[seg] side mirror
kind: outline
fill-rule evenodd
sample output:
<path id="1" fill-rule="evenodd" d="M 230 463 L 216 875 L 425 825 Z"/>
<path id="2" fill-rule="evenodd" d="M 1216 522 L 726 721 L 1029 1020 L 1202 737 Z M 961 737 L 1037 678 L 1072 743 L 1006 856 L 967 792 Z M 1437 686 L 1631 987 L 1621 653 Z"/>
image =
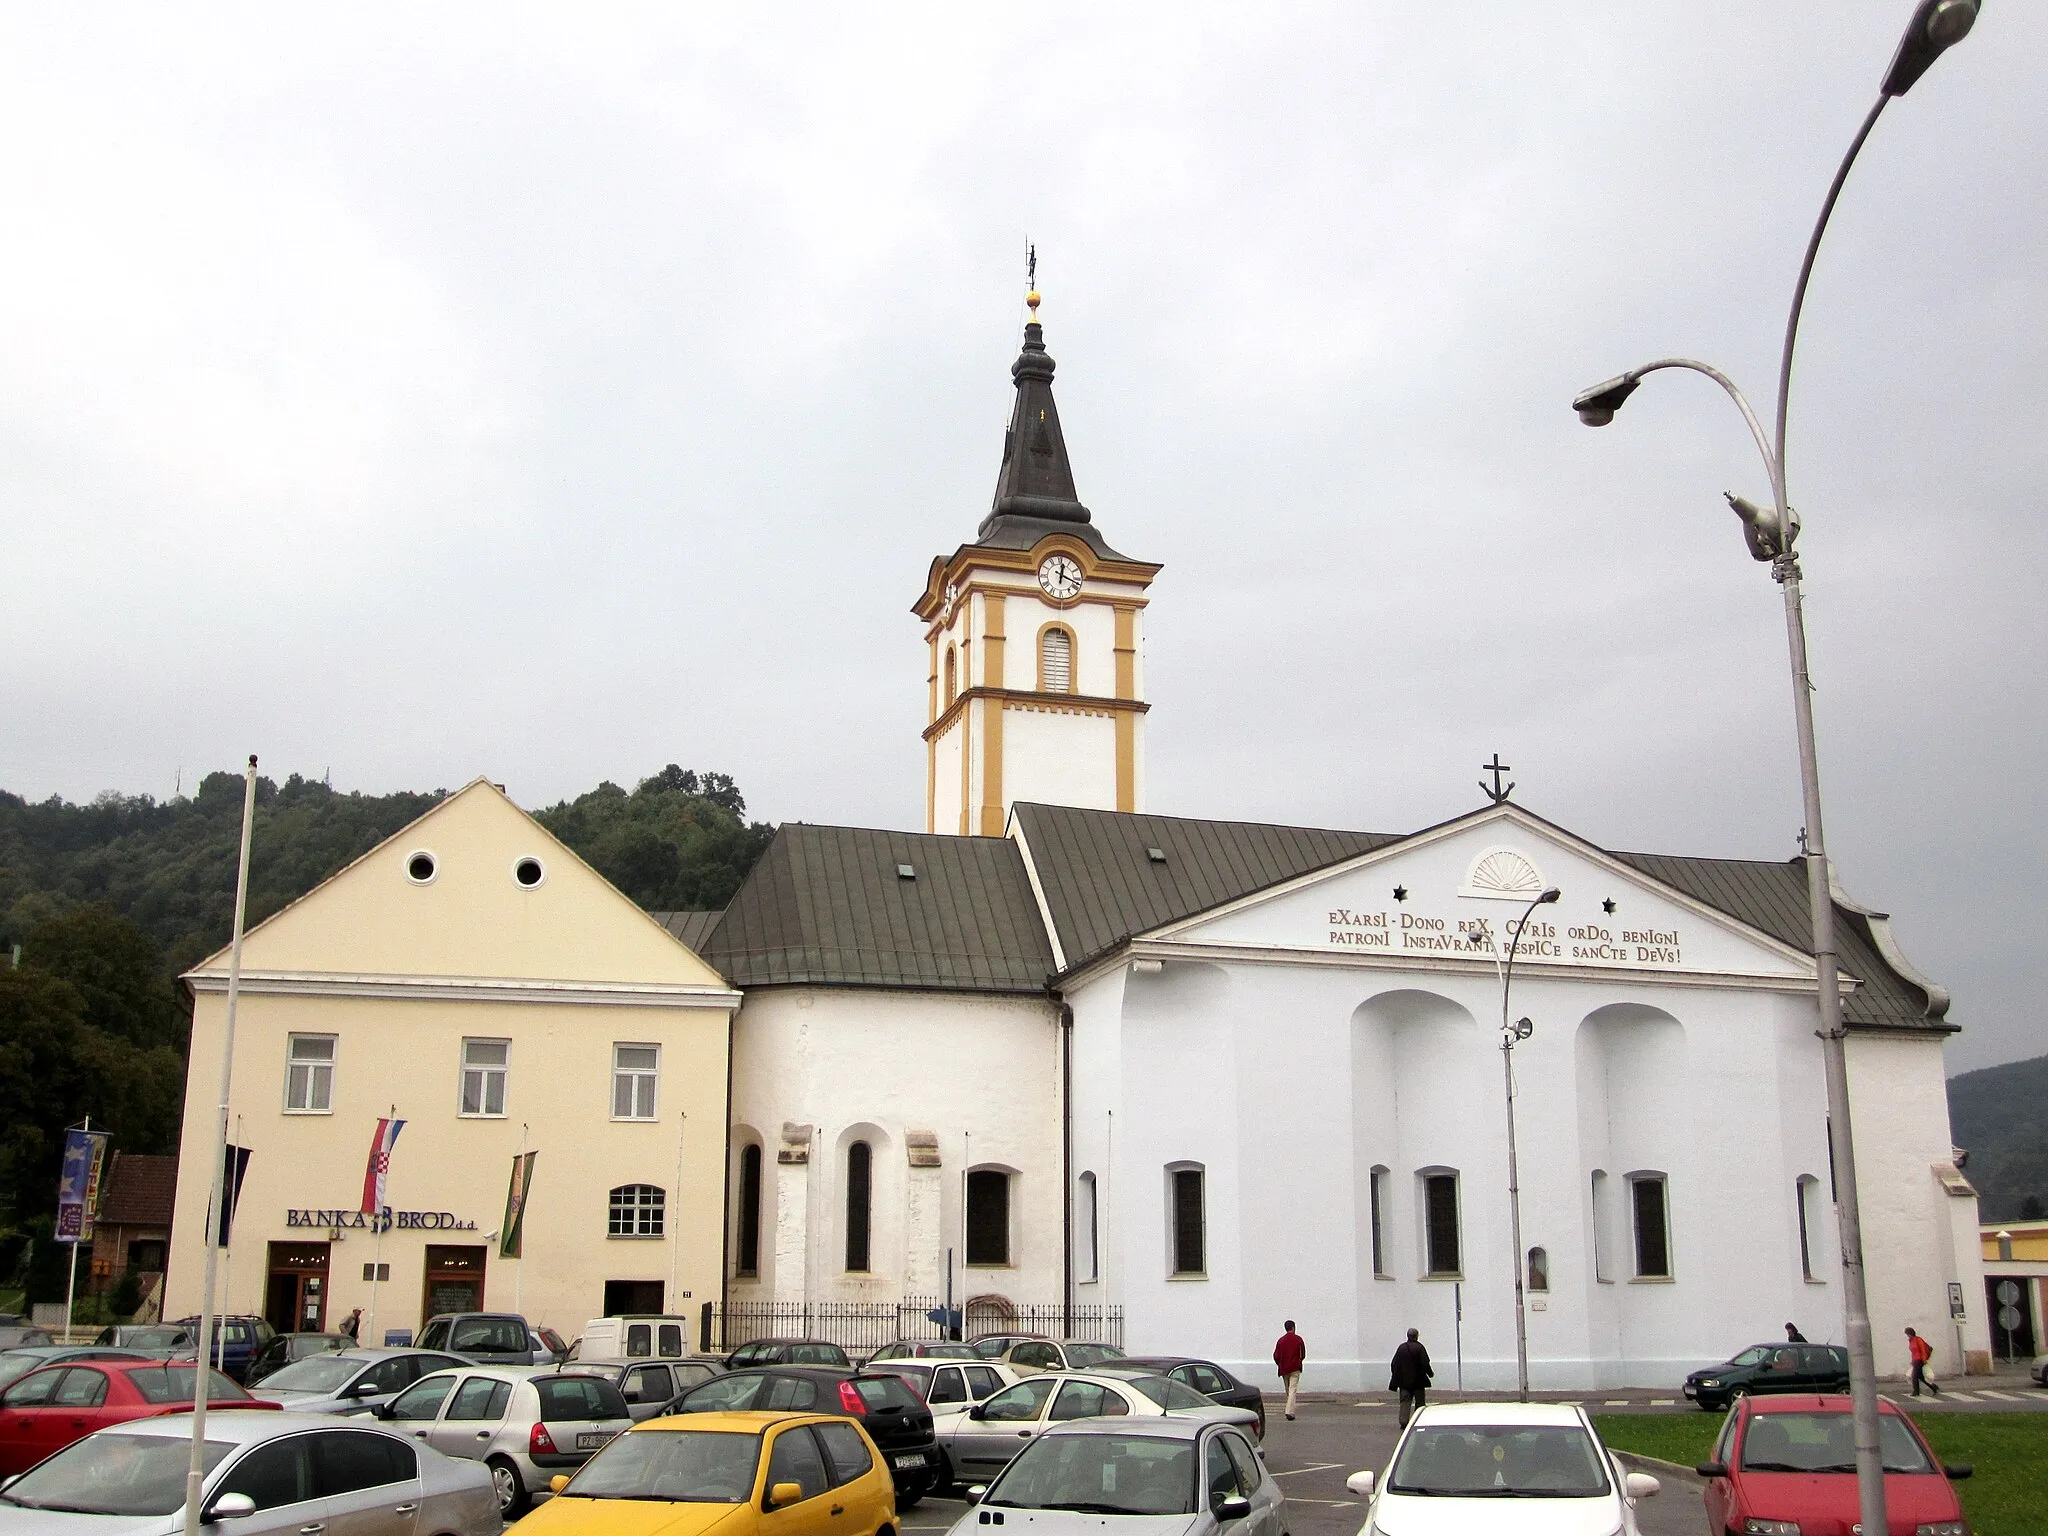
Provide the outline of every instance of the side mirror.
<path id="1" fill-rule="evenodd" d="M 1661 1491 L 1661 1483 L 1655 1476 L 1638 1472 L 1632 1472 L 1627 1474 L 1624 1480 L 1624 1488 L 1627 1496 L 1632 1499 L 1641 1499 L 1655 1496 Z"/>
<path id="2" fill-rule="evenodd" d="M 394 1417 L 393 1404 L 389 1402 L 375 1404 L 371 1410 L 372 1415 L 381 1420 L 389 1420 Z"/>
<path id="3" fill-rule="evenodd" d="M 207 1507 L 203 1519 L 207 1524 L 216 1521 L 244 1518 L 256 1513 L 255 1501 L 246 1494 L 230 1492 L 219 1496 Z"/>
<path id="4" fill-rule="evenodd" d="M 1359 1498 L 1370 1498 L 1375 1490 L 1375 1473 L 1367 1469 L 1351 1474 L 1346 1481 L 1346 1488 Z"/>
<path id="5" fill-rule="evenodd" d="M 968 1412 L 968 1418 L 974 1421 L 981 1422 L 986 1420 L 986 1409 L 984 1403 L 976 1403 Z"/>
<path id="6" fill-rule="evenodd" d="M 567 1474 L 558 1474 L 550 1479 L 550 1489 L 552 1493 L 559 1495 L 565 1490 L 571 1480 Z"/>
<path id="7" fill-rule="evenodd" d="M 979 1503 L 986 1495 L 988 1491 L 987 1485 L 973 1485 L 966 1490 L 966 1502 L 971 1505 Z"/>
<path id="8" fill-rule="evenodd" d="M 770 1489 L 767 1502 L 771 1509 L 779 1508 L 799 1502 L 803 1496 L 800 1484 L 792 1481 L 775 1483 Z"/>
<path id="9" fill-rule="evenodd" d="M 1716 1462 L 1703 1462 L 1696 1465 L 1694 1470 L 1698 1476 L 1709 1479 L 1728 1477 L 1728 1468 L 1724 1463 Z"/>
<path id="10" fill-rule="evenodd" d="M 1951 1481 L 1959 1481 L 1967 1479 L 1973 1475 L 1974 1469 L 1973 1464 L 1962 1463 L 1950 1465 L 1945 1465 L 1943 1469 L 1945 1477 Z"/>
<path id="11" fill-rule="evenodd" d="M 343 1391 L 342 1396 L 346 1398 L 355 1399 L 377 1395 L 378 1386 L 373 1382 L 365 1380 L 353 1383 Z"/>
<path id="12" fill-rule="evenodd" d="M 1226 1523 L 1237 1520 L 1248 1518 L 1251 1513 L 1251 1502 L 1248 1497 L 1240 1494 L 1226 1497 L 1217 1502 L 1214 1512 L 1219 1523 Z"/>

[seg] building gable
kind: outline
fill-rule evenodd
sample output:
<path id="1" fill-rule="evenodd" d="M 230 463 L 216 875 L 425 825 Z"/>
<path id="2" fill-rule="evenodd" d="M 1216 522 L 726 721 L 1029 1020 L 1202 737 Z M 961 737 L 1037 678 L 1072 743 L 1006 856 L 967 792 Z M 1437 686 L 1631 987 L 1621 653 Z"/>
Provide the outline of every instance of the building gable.
<path id="1" fill-rule="evenodd" d="M 247 934 L 243 970 L 249 974 L 537 980 L 726 990 L 718 973 L 618 891 L 491 783 L 480 779 L 446 800 Z M 193 981 L 217 984 L 228 968 L 225 949 L 194 968 Z M 522 884 L 518 868 L 529 860 L 538 864 L 538 882 Z"/>

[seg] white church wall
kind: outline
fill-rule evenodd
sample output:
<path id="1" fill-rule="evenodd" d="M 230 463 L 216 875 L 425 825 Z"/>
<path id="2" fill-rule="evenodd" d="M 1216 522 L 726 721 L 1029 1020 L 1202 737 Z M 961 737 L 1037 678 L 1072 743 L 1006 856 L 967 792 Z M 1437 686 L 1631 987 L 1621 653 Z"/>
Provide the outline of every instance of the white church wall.
<path id="1" fill-rule="evenodd" d="M 734 1123 L 765 1142 L 761 1273 L 731 1280 L 733 1298 L 824 1301 L 887 1300 L 944 1287 L 946 1247 L 953 1247 L 955 1298 L 992 1293 L 1022 1304 L 1058 1301 L 1063 1278 L 1058 1033 L 1052 1006 L 1039 998 L 996 998 L 874 989 L 791 987 L 750 991 L 735 1026 L 732 1099 Z M 966 1270 L 962 1245 L 963 1177 L 970 1165 L 1012 1168 L 1012 1264 Z M 869 1270 L 846 1269 L 847 1148 L 863 1138 L 873 1149 Z M 910 1168 L 908 1135 L 935 1132 L 941 1165 L 935 1170 Z M 795 1166 L 777 1162 L 786 1125 L 807 1127 L 808 1162 Z M 731 1170 L 735 1232 L 739 1221 L 740 1136 L 736 1136 Z"/>
<path id="2" fill-rule="evenodd" d="M 1966 1312 L 1962 1343 L 1967 1350 L 1990 1350 L 1980 1247 L 1956 1243 L 1951 1235 L 1958 1224 L 1974 1227 L 1976 1200 L 1948 1195 L 1934 1173 L 1935 1166 L 1949 1164 L 1952 1150 L 1940 1038 L 1858 1031 L 1848 1036 L 1847 1051 L 1868 1291 L 1875 1350 L 1880 1375 L 1906 1375 L 1909 1366 L 1903 1329 L 1911 1324 L 1935 1346 L 1937 1375 L 1961 1375 L 1956 1329 L 1949 1316 L 1947 1283 L 1961 1283 Z M 1950 1206 L 1965 1207 L 1959 1222 Z"/>
<path id="3" fill-rule="evenodd" d="M 1093 1175 L 1095 1268 L 1093 1276 L 1078 1261 L 1076 1268 L 1076 1301 L 1083 1305 L 1106 1305 L 1122 1300 L 1123 1250 L 1117 1235 L 1122 1231 L 1123 1196 L 1114 1159 L 1119 1113 L 1128 1120 L 1123 1063 L 1122 1009 L 1129 967 L 1116 967 L 1069 991 L 1066 1000 L 1071 1011 L 1073 1214 L 1078 1225 L 1087 1219 L 1083 1175 Z M 1089 1235 L 1083 1228 L 1075 1237 L 1077 1255 L 1089 1246 Z"/>
<path id="4" fill-rule="evenodd" d="M 1115 721 L 1107 715 L 1079 716 L 1012 702 L 1003 711 L 1004 803 L 1026 800 L 1065 805 L 1114 808 L 1116 801 Z"/>

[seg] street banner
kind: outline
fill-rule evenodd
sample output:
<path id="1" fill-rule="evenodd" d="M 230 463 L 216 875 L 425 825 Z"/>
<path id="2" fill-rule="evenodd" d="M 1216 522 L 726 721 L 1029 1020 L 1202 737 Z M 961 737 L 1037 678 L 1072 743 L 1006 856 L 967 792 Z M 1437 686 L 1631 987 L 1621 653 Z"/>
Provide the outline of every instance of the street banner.
<path id="1" fill-rule="evenodd" d="M 226 1148 L 226 1159 L 223 1169 L 223 1183 L 222 1196 L 218 1204 L 219 1216 L 216 1245 L 224 1248 L 230 1245 L 231 1230 L 251 1153 L 249 1148 L 229 1144 Z"/>
<path id="2" fill-rule="evenodd" d="M 405 1123 L 403 1119 L 379 1118 L 368 1161 L 362 1195 L 361 1212 L 375 1216 L 385 1208 L 391 1152 Z"/>
<path id="3" fill-rule="evenodd" d="M 500 1258 L 521 1258 L 523 1243 L 523 1222 L 537 1151 L 529 1151 L 515 1156 L 513 1161 L 504 1218 L 501 1227 Z"/>
<path id="4" fill-rule="evenodd" d="M 91 1241 L 102 1167 L 108 1136 L 104 1133 L 73 1129 L 67 1131 L 61 1168 L 55 1241 L 74 1244 Z"/>

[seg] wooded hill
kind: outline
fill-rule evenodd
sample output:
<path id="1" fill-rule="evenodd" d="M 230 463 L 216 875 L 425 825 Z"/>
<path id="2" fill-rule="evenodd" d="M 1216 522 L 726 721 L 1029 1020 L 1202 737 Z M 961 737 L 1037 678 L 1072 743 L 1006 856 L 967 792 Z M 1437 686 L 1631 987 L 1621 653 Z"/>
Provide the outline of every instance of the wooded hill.
<path id="1" fill-rule="evenodd" d="M 2048 1216 L 2048 1055 L 1960 1074 L 1947 1082 L 1954 1143 L 1969 1152 L 1966 1175 L 1980 1193 L 1982 1221 L 1995 1223 Z"/>
<path id="2" fill-rule="evenodd" d="M 37 804 L 0 790 L 0 1231 L 53 1209 L 63 1127 L 91 1114 L 127 1152 L 174 1151 L 181 1117 L 188 1014 L 174 978 L 230 939 L 244 781 L 237 773 L 208 774 L 194 795 L 165 801 L 108 793 L 82 806 L 55 797 Z M 731 777 L 669 766 L 628 791 L 613 782 L 535 813 L 538 820 L 639 904 L 650 909 L 723 907 L 773 834 L 771 825 L 747 822 L 745 801 Z M 252 926 L 296 899 L 432 807 L 447 790 L 366 796 L 293 775 L 282 784 L 259 778 L 252 848 L 248 920 Z"/>

